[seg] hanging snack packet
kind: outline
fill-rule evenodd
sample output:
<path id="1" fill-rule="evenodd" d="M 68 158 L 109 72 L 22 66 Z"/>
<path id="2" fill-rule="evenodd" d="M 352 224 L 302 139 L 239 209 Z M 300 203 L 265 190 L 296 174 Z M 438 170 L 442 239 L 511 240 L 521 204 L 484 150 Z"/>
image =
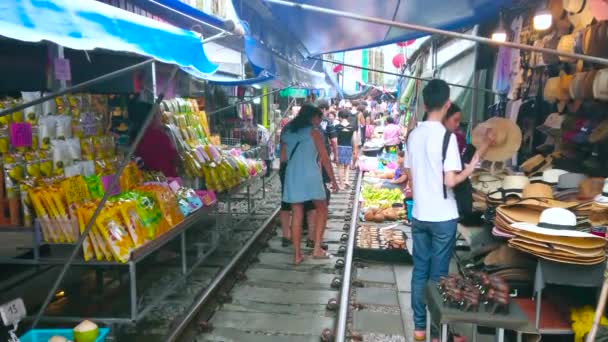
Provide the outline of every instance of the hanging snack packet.
<path id="1" fill-rule="evenodd" d="M 40 148 L 43 150 L 49 150 L 51 147 L 51 142 L 56 136 L 56 121 L 55 116 L 43 116 L 39 118 L 38 137 L 39 135 Z"/>
<path id="2" fill-rule="evenodd" d="M 102 184 L 98 175 L 92 175 L 90 176 L 86 176 L 85 175 L 84 180 L 86 184 L 90 195 L 92 199 L 99 199 L 103 197 L 103 193 L 104 193 Z"/>
<path id="3" fill-rule="evenodd" d="M 51 144 L 53 165 L 53 175 L 63 175 L 65 167 L 71 164 L 70 153 L 69 155 L 68 146 L 66 141 L 60 140 L 52 140 Z"/>
<path id="4" fill-rule="evenodd" d="M 38 121 L 38 117 L 42 114 L 42 105 L 35 105 L 25 109 L 25 121 L 32 125 L 36 125 Z M 21 92 L 21 96 L 24 102 L 27 103 L 35 100 L 41 97 L 41 92 Z"/>
<path id="5" fill-rule="evenodd" d="M 19 192 L 19 184 L 24 178 L 25 174 L 24 169 L 24 165 L 23 160 L 21 156 L 16 154 L 7 154 L 3 156 L 4 166 L 4 174 L 5 190 L 7 198 L 18 198 Z"/>
<path id="6" fill-rule="evenodd" d="M 9 152 L 9 143 L 10 139 L 9 136 L 9 132 L 7 128 L 0 128 L 0 153 L 4 154 Z"/>
<path id="7" fill-rule="evenodd" d="M 61 115 L 68 114 L 67 98 L 60 96 L 55 98 L 55 104 L 56 114 Z"/>
<path id="8" fill-rule="evenodd" d="M 0 128 L 4 128 L 8 129 L 9 126 L 11 122 L 11 115 L 7 115 L 0 117 Z M 0 110 L 3 110 L 12 107 L 9 101 L 5 100 L 0 100 Z"/>
<path id="9" fill-rule="evenodd" d="M 32 126 L 32 143 L 30 147 L 30 150 L 34 151 L 39 149 L 40 147 L 39 132 L 39 128 L 36 124 L 36 126 Z"/>
<path id="10" fill-rule="evenodd" d="M 56 119 L 56 139 L 64 140 L 66 139 L 70 139 L 72 136 L 72 131 L 71 118 L 68 116 L 57 116 Z"/>
<path id="11" fill-rule="evenodd" d="M 94 258 L 95 258 L 95 252 L 90 234 L 85 238 L 82 245 L 83 253 L 83 257 L 86 262 Z M 79 231 L 84 232 L 85 227 L 85 223 L 83 217 L 82 211 L 82 207 L 78 206 L 75 210 L 75 214 L 77 219 Z"/>
<path id="12" fill-rule="evenodd" d="M 28 227 L 33 227 L 32 203 L 31 202 L 28 193 L 32 190 L 33 186 L 33 182 L 28 180 L 21 182 L 20 186 L 21 202 L 22 212 L 23 226 Z"/>
<path id="13" fill-rule="evenodd" d="M 131 190 L 138 186 L 142 184 L 144 179 L 142 172 L 138 169 L 136 164 L 132 161 L 126 166 L 120 177 L 119 182 L 120 188 L 124 191 Z"/>
<path id="14" fill-rule="evenodd" d="M 88 160 L 92 161 L 95 160 L 95 152 L 94 148 L 93 139 L 92 137 L 87 137 L 89 138 L 84 138 L 80 139 L 80 146 L 82 158 L 84 160 Z"/>
<path id="15" fill-rule="evenodd" d="M 70 163 L 73 163 L 82 159 L 81 152 L 81 147 L 80 142 L 78 138 L 72 138 L 66 140 L 67 149 L 70 161 Z"/>
<path id="16" fill-rule="evenodd" d="M 146 231 L 140 218 L 137 213 L 136 208 L 136 202 L 133 200 L 123 200 L 118 203 L 118 208 L 122 218 L 127 228 L 129 234 L 136 249 L 148 241 L 145 239 Z"/>
<path id="17" fill-rule="evenodd" d="M 11 115 L 11 121 L 15 123 L 25 122 L 24 121 L 24 116 L 22 111 L 14 111 Z M 14 107 L 21 104 L 22 102 L 21 100 L 13 99 L 10 102 L 10 106 L 13 107 Z"/>
<path id="18" fill-rule="evenodd" d="M 40 173 L 42 177 L 51 177 L 53 174 L 53 162 L 51 157 L 49 156 L 50 152 L 48 151 L 39 151 L 38 153 L 40 169 Z"/>
<path id="19" fill-rule="evenodd" d="M 40 164 L 38 156 L 39 155 L 35 152 L 26 152 L 25 154 L 24 152 L 25 165 L 26 177 L 29 178 L 36 178 L 40 176 L 41 174 Z"/>

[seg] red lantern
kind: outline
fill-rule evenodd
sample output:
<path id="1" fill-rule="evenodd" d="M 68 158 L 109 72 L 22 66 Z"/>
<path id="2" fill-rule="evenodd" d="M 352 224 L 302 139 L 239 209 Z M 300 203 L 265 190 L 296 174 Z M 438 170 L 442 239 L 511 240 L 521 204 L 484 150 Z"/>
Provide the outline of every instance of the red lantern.
<path id="1" fill-rule="evenodd" d="M 332 69 L 334 73 L 338 73 L 343 70 L 343 66 L 340 64 L 336 65 Z"/>
<path id="2" fill-rule="evenodd" d="M 411 45 L 415 42 L 415 38 L 414 40 L 409 40 L 404 42 L 400 42 L 396 43 L 397 46 L 402 47 L 406 47 Z"/>
<path id="3" fill-rule="evenodd" d="M 393 64 L 395 68 L 401 68 L 402 65 L 405 64 L 406 60 L 403 54 L 398 54 L 394 56 L 392 60 L 392 64 Z"/>

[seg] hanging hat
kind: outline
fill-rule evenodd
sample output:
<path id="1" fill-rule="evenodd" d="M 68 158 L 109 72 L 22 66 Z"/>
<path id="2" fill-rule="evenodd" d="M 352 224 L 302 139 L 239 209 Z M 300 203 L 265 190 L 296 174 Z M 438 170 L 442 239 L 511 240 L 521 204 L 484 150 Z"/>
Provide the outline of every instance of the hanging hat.
<path id="1" fill-rule="evenodd" d="M 558 77 L 553 77 L 551 78 L 550 78 L 545 82 L 545 86 L 543 92 L 543 97 L 546 102 L 552 103 L 552 104 L 557 102 L 560 91 L 560 78 Z"/>
<path id="2" fill-rule="evenodd" d="M 574 53 L 575 52 L 575 48 L 576 38 L 575 34 L 568 34 L 561 37 L 557 46 L 557 50 L 560 52 L 570 53 Z M 565 62 L 572 62 L 576 61 L 576 59 L 572 57 L 559 56 L 559 60 Z"/>
<path id="3" fill-rule="evenodd" d="M 560 190 L 578 189 L 579 184 L 585 179 L 588 178 L 584 174 L 578 173 L 572 173 L 568 172 L 559 176 L 558 180 L 557 189 Z"/>
<path id="4" fill-rule="evenodd" d="M 606 0 L 587 0 L 588 4 L 589 2 L 589 7 L 594 17 L 599 21 L 601 21 L 608 20 L 608 1 Z"/>
<path id="5" fill-rule="evenodd" d="M 546 169 L 551 167 L 552 158 L 550 156 L 546 157 L 540 154 L 537 154 L 522 163 L 520 167 L 523 172 L 527 174 L 532 174 L 543 171 Z"/>
<path id="6" fill-rule="evenodd" d="M 526 185 L 522 193 L 522 198 L 548 198 L 553 199 L 553 191 L 550 185 L 541 183 L 531 183 Z"/>
<path id="7" fill-rule="evenodd" d="M 488 194 L 488 198 L 493 201 L 497 201 L 504 200 L 508 197 L 513 196 L 521 199 L 524 187 L 529 184 L 529 179 L 524 176 L 506 176 L 503 181 L 502 186 L 499 190 L 493 192 Z"/>
<path id="8" fill-rule="evenodd" d="M 574 74 L 571 83 L 570 81 L 569 91 L 570 97 L 574 100 L 569 103 L 569 111 L 572 113 L 577 113 L 583 103 L 582 98 L 583 100 L 583 95 L 582 90 L 586 73 L 584 72 Z"/>
<path id="9" fill-rule="evenodd" d="M 574 30 L 578 30 L 582 29 L 591 24 L 594 18 L 589 6 L 588 5 L 587 0 L 563 0 L 563 4 L 564 8 L 568 13 L 568 18 L 574 26 Z"/>
<path id="10" fill-rule="evenodd" d="M 604 140 L 608 139 L 608 119 L 604 119 L 598 126 L 594 128 L 589 136 L 588 141 L 593 144 L 597 143 Z"/>
<path id="11" fill-rule="evenodd" d="M 491 193 L 501 188 L 503 183 L 502 179 L 488 173 L 484 173 L 486 174 L 482 174 L 476 175 L 471 177 L 471 182 L 474 189 L 479 192 L 485 194 Z"/>
<path id="12" fill-rule="evenodd" d="M 557 112 L 556 112 L 549 115 L 543 124 L 537 127 L 538 130 L 547 135 L 553 136 L 557 136 L 561 134 L 561 126 L 565 116 Z"/>
<path id="13" fill-rule="evenodd" d="M 597 74 L 594 79 L 593 86 L 593 94 L 594 98 L 600 100 L 604 101 L 608 101 L 608 69 L 602 69 L 597 72 Z"/>
<path id="14" fill-rule="evenodd" d="M 594 82 L 597 72 L 597 70 L 592 70 L 587 72 L 583 81 L 582 94 L 583 99 L 593 99 L 593 88 Z"/>
<path id="15" fill-rule="evenodd" d="M 549 169 L 551 170 L 546 170 L 543 172 L 542 181 L 545 185 L 546 184 L 553 186 L 557 185 L 559 181 L 559 177 L 564 174 L 568 173 L 569 172 L 564 170 L 558 169 Z"/>
<path id="16" fill-rule="evenodd" d="M 582 181 L 579 185 L 579 191 L 578 200 L 590 200 L 595 198 L 596 196 L 601 194 L 603 190 L 605 179 L 598 177 L 591 177 L 593 178 L 588 178 Z"/>
<path id="17" fill-rule="evenodd" d="M 478 149 L 487 139 L 488 135 L 492 136 L 493 143 L 489 147 L 482 159 L 492 161 L 503 161 L 513 156 L 520 148 L 522 140 L 522 134 L 520 128 L 512 121 L 508 119 L 498 117 L 494 117 L 476 126 L 472 133 L 472 144 Z"/>

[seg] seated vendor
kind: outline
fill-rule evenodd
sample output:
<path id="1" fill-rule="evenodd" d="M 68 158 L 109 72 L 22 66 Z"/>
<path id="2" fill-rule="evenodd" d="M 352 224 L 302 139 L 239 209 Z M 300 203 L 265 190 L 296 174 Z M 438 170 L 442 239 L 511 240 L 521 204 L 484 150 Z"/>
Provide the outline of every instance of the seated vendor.
<path id="1" fill-rule="evenodd" d="M 405 170 L 404 164 L 405 158 L 405 151 L 398 151 L 397 154 L 398 157 L 397 160 L 398 167 L 395 171 L 393 179 L 387 180 L 382 183 L 380 187 L 392 189 L 395 188 L 400 188 L 406 198 L 411 198 L 411 191 L 408 186 L 407 178 L 408 176 Z"/>

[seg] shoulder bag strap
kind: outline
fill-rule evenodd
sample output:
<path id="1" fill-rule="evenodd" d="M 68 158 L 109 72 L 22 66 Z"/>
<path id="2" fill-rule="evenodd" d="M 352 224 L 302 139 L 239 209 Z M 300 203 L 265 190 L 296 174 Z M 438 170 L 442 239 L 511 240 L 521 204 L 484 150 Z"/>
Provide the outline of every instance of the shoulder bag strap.
<path id="1" fill-rule="evenodd" d="M 300 143 L 301 142 L 297 142 L 289 157 L 288 161 L 290 161 L 292 158 L 298 147 Z"/>
<path id="2" fill-rule="evenodd" d="M 445 159 L 446 159 L 447 151 L 449 145 L 450 139 L 452 133 L 448 130 L 446 128 L 446 131 L 444 135 L 442 147 L 442 168 L 443 170 Z M 443 193 L 444 199 L 447 199 L 447 189 L 445 183 L 445 172 L 442 172 L 442 179 Z"/>

